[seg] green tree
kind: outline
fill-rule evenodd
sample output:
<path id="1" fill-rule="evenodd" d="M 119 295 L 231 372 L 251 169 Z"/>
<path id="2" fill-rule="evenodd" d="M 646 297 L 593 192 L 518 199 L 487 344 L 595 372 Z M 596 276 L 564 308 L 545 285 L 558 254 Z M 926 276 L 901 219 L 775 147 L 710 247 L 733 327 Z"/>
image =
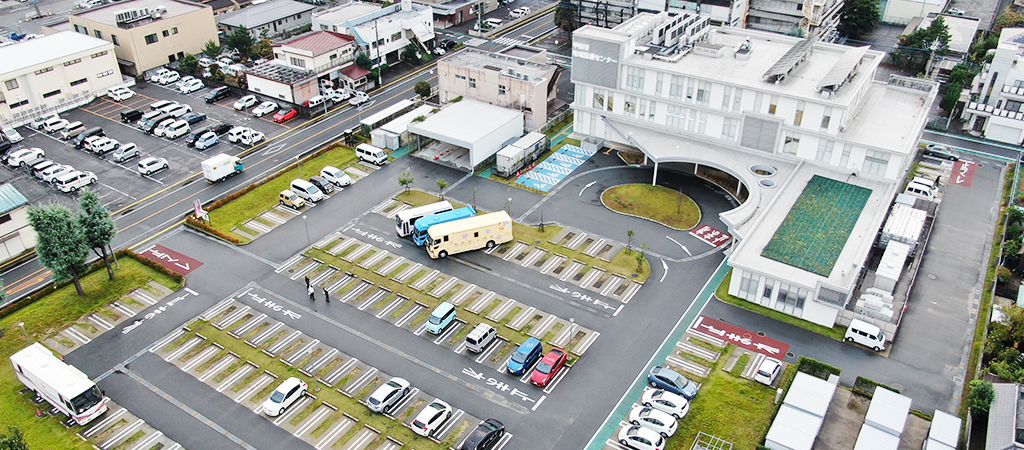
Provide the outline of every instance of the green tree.
<path id="1" fill-rule="evenodd" d="M 366 70 L 372 70 L 372 61 L 370 57 L 365 53 L 359 53 L 355 60 L 355 64 L 360 67 Z"/>
<path id="2" fill-rule="evenodd" d="M 1017 260 L 1022 244 L 1020 240 L 1008 240 L 1002 243 L 1003 254 L 1003 258 Z"/>
<path id="3" fill-rule="evenodd" d="M 448 182 L 442 178 L 439 178 L 436 182 L 437 185 L 439 189 L 439 194 L 442 200 L 444 197 L 444 189 L 448 186 Z"/>
<path id="4" fill-rule="evenodd" d="M 407 170 L 402 172 L 398 180 L 399 184 L 403 187 L 405 192 L 408 192 L 412 184 L 415 183 L 415 178 L 411 174 L 411 170 Z"/>
<path id="5" fill-rule="evenodd" d="M 29 222 L 37 234 L 37 241 L 36 252 L 41 263 L 52 271 L 55 282 L 72 280 L 79 295 L 84 297 L 85 293 L 80 283 L 79 276 L 84 273 L 88 266 L 86 260 L 89 248 L 83 233 L 73 213 L 67 208 L 61 205 L 50 204 L 38 207 L 30 207 L 28 211 Z"/>
<path id="6" fill-rule="evenodd" d="M 635 237 L 635 233 L 634 230 L 630 229 L 631 230 L 627 230 L 627 236 L 628 240 L 627 242 L 626 253 L 631 255 L 632 251 L 632 246 L 634 242 Z"/>
<path id="7" fill-rule="evenodd" d="M 23 434 L 15 427 L 9 425 L 7 434 L 0 433 L 0 450 L 29 450 L 29 445 L 25 442 Z"/>
<path id="8" fill-rule="evenodd" d="M 202 52 L 207 57 L 211 59 L 216 59 L 220 55 L 222 51 L 222 47 L 216 40 L 210 40 L 206 42 Z"/>
<path id="9" fill-rule="evenodd" d="M 982 418 L 987 416 L 995 396 L 992 383 L 984 380 L 976 379 L 969 382 L 968 404 L 971 414 L 976 418 Z"/>
<path id="10" fill-rule="evenodd" d="M 261 38 L 255 46 L 253 50 L 254 55 L 260 58 L 269 59 L 273 59 L 273 45 L 270 39 L 265 38 Z"/>
<path id="11" fill-rule="evenodd" d="M 402 58 L 416 65 L 420 63 L 419 53 L 414 43 L 409 43 L 405 48 L 402 54 Z"/>
<path id="12" fill-rule="evenodd" d="M 845 2 L 840 14 L 840 23 L 838 27 L 839 33 L 848 38 L 855 39 L 859 39 L 865 36 L 876 28 L 880 21 L 880 10 L 878 0 L 849 0 Z"/>
<path id="13" fill-rule="evenodd" d="M 944 88 L 945 90 L 942 98 L 940 102 L 940 108 L 947 112 L 952 112 L 958 103 L 962 92 L 963 87 L 962 84 L 956 83 L 947 83 Z"/>
<path id="14" fill-rule="evenodd" d="M 228 36 L 227 43 L 228 47 L 238 51 L 242 58 L 247 59 L 256 42 L 256 41 L 245 26 L 241 26 Z"/>
<path id="15" fill-rule="evenodd" d="M 97 255 L 102 258 L 106 266 L 110 280 L 115 280 L 115 275 L 110 260 L 111 255 L 107 251 L 110 244 L 116 235 L 117 230 L 108 210 L 103 206 L 98 195 L 91 188 L 84 188 L 81 193 L 79 200 L 80 213 L 78 219 L 87 244 Z"/>
<path id="16" fill-rule="evenodd" d="M 419 81 L 414 85 L 414 89 L 415 93 L 421 97 L 426 98 L 430 96 L 432 89 L 429 83 L 425 81 Z"/>
<path id="17" fill-rule="evenodd" d="M 184 57 L 179 60 L 179 69 L 185 72 L 195 74 L 198 69 L 198 61 L 194 55 L 186 53 Z"/>
<path id="18" fill-rule="evenodd" d="M 637 264 L 636 271 L 639 273 L 643 273 L 643 263 L 646 258 L 646 252 L 648 248 L 646 240 L 639 248 L 637 252 L 635 257 Z"/>
<path id="19" fill-rule="evenodd" d="M 568 33 L 572 33 L 581 26 L 579 19 L 578 8 L 579 7 L 568 1 L 562 1 L 556 6 L 554 22 L 559 28 Z"/>

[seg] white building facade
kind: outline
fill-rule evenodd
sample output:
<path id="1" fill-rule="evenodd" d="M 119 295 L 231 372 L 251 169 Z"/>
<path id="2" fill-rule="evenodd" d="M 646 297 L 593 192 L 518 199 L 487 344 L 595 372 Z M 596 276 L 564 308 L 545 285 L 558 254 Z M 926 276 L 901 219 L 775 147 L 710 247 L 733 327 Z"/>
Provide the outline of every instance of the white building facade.
<path id="1" fill-rule="evenodd" d="M 974 80 L 971 92 L 971 100 L 966 104 L 962 116 L 967 122 L 966 128 L 987 139 L 1017 145 L 1024 143 L 1024 68 L 1020 63 L 1024 50 L 1024 28 L 1004 28 L 992 62 L 985 65 L 984 69 Z"/>
<path id="2" fill-rule="evenodd" d="M 729 262 L 733 269 L 730 294 L 830 327 L 849 298 L 888 207 L 915 156 L 929 107 L 937 94 L 935 83 L 894 76 L 886 83 L 872 80 L 883 53 L 742 29 L 707 27 L 698 21 L 680 29 L 671 16 L 663 15 L 641 14 L 611 30 L 588 26 L 575 31 L 573 38 L 574 132 L 638 149 L 655 165 L 655 183 L 660 165 L 697 173 L 708 165 L 723 174 L 741 205 L 719 217 L 735 240 Z M 762 252 L 809 181 L 817 175 L 870 190 L 870 197 L 830 271 L 819 274 L 761 256 Z M 676 43 L 668 37 L 680 35 Z"/>
<path id="3" fill-rule="evenodd" d="M 95 97 L 105 95 L 107 89 L 123 83 L 119 70 L 112 43 L 73 31 L 64 31 L 0 48 L 0 101 L 0 121 L 7 126 L 18 126 L 50 111 L 64 111 L 89 102 Z"/>
<path id="4" fill-rule="evenodd" d="M 430 6 L 414 4 L 408 0 L 400 3 L 384 7 L 374 4 L 363 3 L 355 1 L 315 14 L 312 19 L 313 29 L 337 32 L 353 36 L 358 47 L 372 59 L 375 66 L 385 63 L 391 64 L 398 61 L 402 53 L 411 42 L 421 52 L 426 52 L 426 42 L 434 39 L 433 13 Z"/>

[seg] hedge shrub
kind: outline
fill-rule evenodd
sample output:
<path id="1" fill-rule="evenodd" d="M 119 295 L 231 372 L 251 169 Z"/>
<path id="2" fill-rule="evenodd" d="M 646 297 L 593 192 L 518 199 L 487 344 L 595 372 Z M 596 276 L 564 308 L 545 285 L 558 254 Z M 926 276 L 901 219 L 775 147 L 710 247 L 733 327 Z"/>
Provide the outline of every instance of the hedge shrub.
<path id="1" fill-rule="evenodd" d="M 840 375 L 841 371 L 839 368 L 807 357 L 801 356 L 798 361 L 798 371 L 826 380 L 828 379 L 830 375 Z"/>

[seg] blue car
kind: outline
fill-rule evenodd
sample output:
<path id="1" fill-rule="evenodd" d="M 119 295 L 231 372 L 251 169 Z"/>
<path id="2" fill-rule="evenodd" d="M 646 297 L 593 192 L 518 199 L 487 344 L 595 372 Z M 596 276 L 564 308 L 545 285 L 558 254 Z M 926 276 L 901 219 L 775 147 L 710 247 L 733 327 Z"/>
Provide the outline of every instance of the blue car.
<path id="1" fill-rule="evenodd" d="M 199 150 L 204 150 L 218 143 L 219 142 L 219 138 L 217 134 L 213 132 L 207 132 L 198 138 L 194 146 Z"/>
<path id="2" fill-rule="evenodd" d="M 688 400 L 692 399 L 697 394 L 697 388 L 696 384 L 686 378 L 686 377 L 671 369 L 666 367 L 657 366 L 652 368 L 648 376 L 648 381 L 652 387 L 659 388 L 682 396 Z"/>
<path id="3" fill-rule="evenodd" d="M 508 371 L 512 374 L 517 375 L 522 375 L 538 360 L 543 350 L 541 342 L 536 338 L 530 337 L 520 345 L 510 359 L 507 364 Z"/>

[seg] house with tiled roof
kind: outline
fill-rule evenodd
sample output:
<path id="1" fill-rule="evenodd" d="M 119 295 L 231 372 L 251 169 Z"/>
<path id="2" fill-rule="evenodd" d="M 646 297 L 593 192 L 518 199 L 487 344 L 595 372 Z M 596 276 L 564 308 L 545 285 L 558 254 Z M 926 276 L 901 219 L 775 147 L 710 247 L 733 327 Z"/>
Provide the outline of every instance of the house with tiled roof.
<path id="1" fill-rule="evenodd" d="M 36 246 L 36 231 L 29 225 L 28 214 L 28 199 L 10 183 L 0 184 L 0 263 L 10 260 L 30 250 Z"/>
<path id="2" fill-rule="evenodd" d="M 355 39 L 351 36 L 333 31 L 317 31 L 303 34 L 274 45 L 274 60 L 257 66 L 248 72 L 249 89 L 290 102 L 299 104 L 319 94 L 319 86 L 329 81 L 332 86 L 354 88 L 361 85 L 366 71 L 360 68 L 361 77 L 352 79 L 356 47 Z"/>

